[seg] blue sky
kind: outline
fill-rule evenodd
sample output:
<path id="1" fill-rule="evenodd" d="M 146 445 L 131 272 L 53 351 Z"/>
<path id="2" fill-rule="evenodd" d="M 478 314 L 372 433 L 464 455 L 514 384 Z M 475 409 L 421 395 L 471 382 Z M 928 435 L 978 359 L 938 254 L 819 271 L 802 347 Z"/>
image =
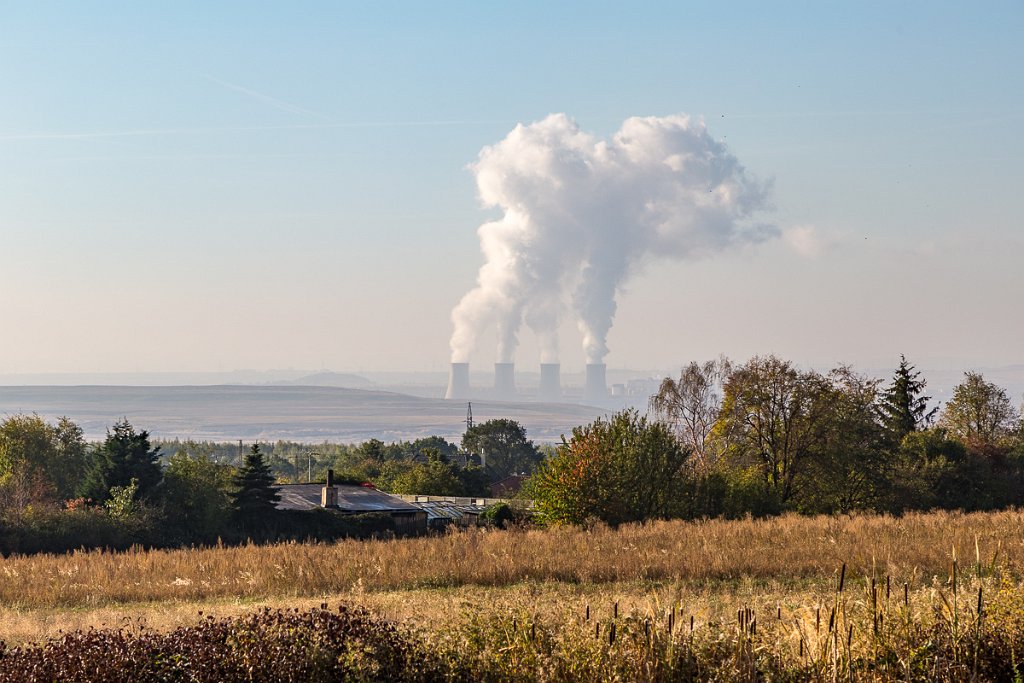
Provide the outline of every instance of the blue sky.
<path id="1" fill-rule="evenodd" d="M 694 263 L 654 262 L 621 292 L 608 363 L 620 367 L 667 369 L 724 352 L 738 359 L 771 351 L 805 364 L 894 367 L 901 352 L 925 365 L 979 366 L 1020 363 L 1024 321 L 1018 306 L 1024 288 L 1021 169 L 1024 152 L 1024 5 L 1008 3 L 460 3 L 0 3 L 0 372 L 226 371 L 237 368 L 438 369 L 447 364 L 451 309 L 474 282 L 481 260 L 475 229 L 496 213 L 480 209 L 469 164 L 517 125 L 563 111 L 596 137 L 612 135 L 628 116 L 698 115 L 751 173 L 773 184 L 771 221 L 790 238 Z M 563 337 L 563 365 L 583 365 L 577 334 L 568 320 Z M 537 363 L 537 351 L 525 334 L 517 360 L 524 367 Z M 472 363 L 490 364 L 493 344 L 483 340 Z"/>

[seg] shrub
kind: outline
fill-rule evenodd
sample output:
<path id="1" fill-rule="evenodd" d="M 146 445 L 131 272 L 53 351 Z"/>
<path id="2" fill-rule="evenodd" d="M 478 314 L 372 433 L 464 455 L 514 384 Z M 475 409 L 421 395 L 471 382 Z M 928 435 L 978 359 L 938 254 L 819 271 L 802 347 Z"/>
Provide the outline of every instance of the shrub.
<path id="1" fill-rule="evenodd" d="M 487 507 L 479 516 L 481 521 L 503 529 L 514 519 L 514 513 L 511 507 L 506 503 L 497 503 Z"/>
<path id="2" fill-rule="evenodd" d="M 196 626 L 178 628 L 168 633 L 154 633 L 142 627 L 111 630 L 77 631 L 39 645 L 8 649 L 0 644 L 0 682 L 45 681 L 225 681 L 319 681 L 382 680 L 428 681 L 442 680 L 442 665 L 412 638 L 388 622 L 374 618 L 363 609 L 342 606 L 335 612 L 322 607 L 304 612 L 263 610 L 246 616 L 219 620 L 208 617 Z"/>
<path id="3" fill-rule="evenodd" d="M 131 515 L 117 516 L 109 514 L 104 508 L 92 507 L 80 507 L 64 510 L 48 508 L 28 509 L 16 519 L 6 520 L 0 547 L 5 554 L 61 553 L 80 548 L 102 548 L 114 550 L 123 550 L 137 544 L 153 545 L 159 534 L 159 521 L 155 510 L 139 504 L 137 508 Z"/>

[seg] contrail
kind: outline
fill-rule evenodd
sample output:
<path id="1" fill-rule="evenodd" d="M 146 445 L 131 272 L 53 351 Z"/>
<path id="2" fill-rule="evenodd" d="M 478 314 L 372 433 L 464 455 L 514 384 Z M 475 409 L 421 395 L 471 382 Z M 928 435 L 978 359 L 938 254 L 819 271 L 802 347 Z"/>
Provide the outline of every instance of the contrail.
<path id="1" fill-rule="evenodd" d="M 493 125 L 508 123 L 504 121 L 484 120 L 414 120 L 402 121 L 391 121 L 337 122 L 329 123 L 236 126 L 162 128 L 101 131 L 39 131 L 33 132 L 0 134 L 0 142 L 44 140 L 70 140 L 157 136 L 244 132 L 266 132 L 296 130 L 320 130 L 399 127 L 431 127 Z"/>
<path id="2" fill-rule="evenodd" d="M 210 81 L 226 88 L 243 94 L 257 100 L 268 104 L 276 108 L 290 113 L 311 116 L 325 120 L 330 118 L 321 114 L 292 104 L 271 96 L 245 87 L 240 85 L 221 80 L 208 74 L 204 74 L 205 78 Z"/>

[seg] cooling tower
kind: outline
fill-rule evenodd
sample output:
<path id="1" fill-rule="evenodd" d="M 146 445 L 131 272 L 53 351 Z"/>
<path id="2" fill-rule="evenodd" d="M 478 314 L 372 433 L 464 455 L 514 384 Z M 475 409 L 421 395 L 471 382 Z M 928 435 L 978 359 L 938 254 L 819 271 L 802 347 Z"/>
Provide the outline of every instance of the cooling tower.
<path id="1" fill-rule="evenodd" d="M 562 396 L 560 381 L 560 364 L 556 363 L 542 363 L 540 366 L 540 381 L 537 397 L 539 401 L 551 403 L 561 402 Z"/>
<path id="2" fill-rule="evenodd" d="M 452 362 L 450 368 L 449 384 L 445 396 L 446 399 L 465 399 L 470 397 L 469 368 L 469 363 L 458 363 Z"/>
<path id="3" fill-rule="evenodd" d="M 586 365 L 586 379 L 582 401 L 585 403 L 598 403 L 602 402 L 606 399 L 608 394 L 606 384 L 606 364 L 591 363 Z"/>
<path id="4" fill-rule="evenodd" d="M 515 400 L 516 398 L 514 363 L 507 363 L 503 362 L 494 364 L 495 371 L 494 394 L 496 399 L 501 400 Z"/>

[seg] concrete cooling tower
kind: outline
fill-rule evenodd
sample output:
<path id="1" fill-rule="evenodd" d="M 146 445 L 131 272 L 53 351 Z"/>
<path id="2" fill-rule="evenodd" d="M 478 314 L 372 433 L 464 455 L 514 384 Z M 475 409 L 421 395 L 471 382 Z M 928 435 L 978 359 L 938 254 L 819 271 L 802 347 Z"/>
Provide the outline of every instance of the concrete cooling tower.
<path id="1" fill-rule="evenodd" d="M 445 399 L 465 399 L 470 397 L 469 368 L 469 363 L 456 363 L 452 362 L 450 368 L 450 372 L 448 388 L 445 394 Z"/>
<path id="2" fill-rule="evenodd" d="M 607 399 L 608 393 L 606 383 L 606 365 L 602 363 L 592 363 L 586 365 L 586 378 L 582 402 L 585 403 L 600 403 Z"/>
<path id="3" fill-rule="evenodd" d="M 539 402 L 554 403 L 562 401 L 562 394 L 560 382 L 560 364 L 556 363 L 542 363 L 540 366 L 540 381 L 537 398 Z"/>
<path id="4" fill-rule="evenodd" d="M 502 362 L 494 365 L 495 370 L 494 391 L 495 398 L 499 400 L 516 400 L 515 373 L 515 368 L 514 363 Z"/>

